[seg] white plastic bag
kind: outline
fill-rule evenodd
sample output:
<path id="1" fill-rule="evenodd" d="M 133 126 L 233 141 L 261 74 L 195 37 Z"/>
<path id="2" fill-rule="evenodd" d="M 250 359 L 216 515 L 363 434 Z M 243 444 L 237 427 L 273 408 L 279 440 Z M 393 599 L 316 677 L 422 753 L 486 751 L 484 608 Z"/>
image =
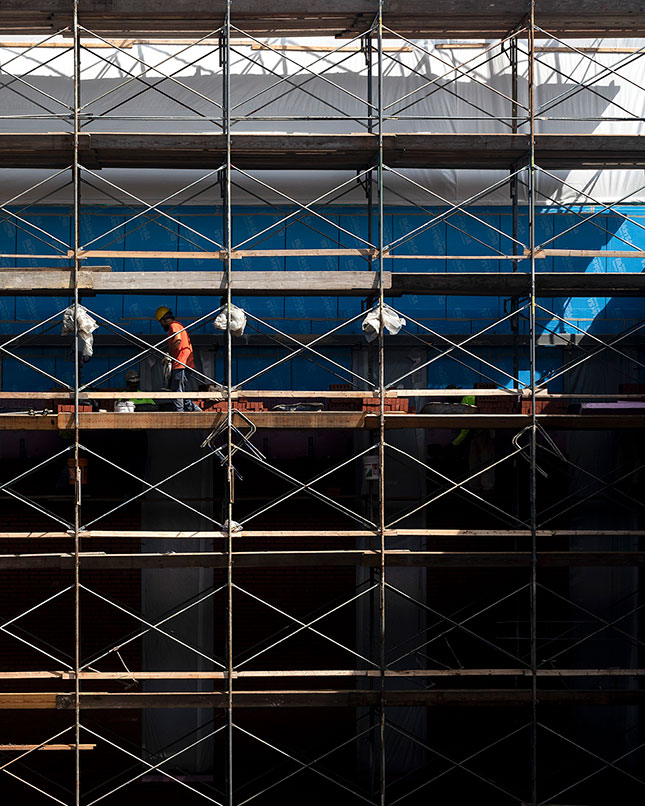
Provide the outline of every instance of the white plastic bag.
<path id="1" fill-rule="evenodd" d="M 118 413 L 135 413 L 135 405 L 133 401 L 118 401 L 115 406 L 115 411 Z"/>
<path id="2" fill-rule="evenodd" d="M 232 335 L 237 336 L 241 336 L 244 332 L 247 321 L 244 310 L 232 304 L 230 307 L 231 331 Z M 221 330 L 226 331 L 227 327 L 227 317 L 226 306 L 224 306 L 213 322 L 215 328 Z"/>
<path id="3" fill-rule="evenodd" d="M 163 383 L 163 388 L 169 391 L 170 385 L 171 376 L 172 368 L 172 360 L 170 356 L 165 356 L 160 360 L 162 361 Z"/>
<path id="4" fill-rule="evenodd" d="M 391 335 L 396 335 L 406 323 L 406 320 L 387 304 L 383 304 L 383 325 L 386 331 Z M 368 342 L 373 341 L 377 336 L 379 332 L 379 306 L 375 306 L 372 310 L 369 311 L 362 324 L 362 329 Z"/>
<path id="5" fill-rule="evenodd" d="M 88 361 L 93 355 L 93 332 L 99 327 L 97 323 L 82 305 L 77 305 L 77 321 L 80 344 L 80 351 L 84 361 Z M 63 318 L 62 335 L 67 335 L 74 332 L 74 310 L 75 306 L 71 305 L 63 312 Z"/>

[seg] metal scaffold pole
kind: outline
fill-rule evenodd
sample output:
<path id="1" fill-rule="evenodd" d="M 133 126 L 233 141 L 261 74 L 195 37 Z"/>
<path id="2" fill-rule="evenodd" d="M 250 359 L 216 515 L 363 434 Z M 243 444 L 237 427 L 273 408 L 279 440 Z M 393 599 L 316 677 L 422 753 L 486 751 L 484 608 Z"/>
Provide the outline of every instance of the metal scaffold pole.
<path id="1" fill-rule="evenodd" d="M 532 672 L 531 685 L 531 800 L 532 806 L 537 806 L 538 801 L 537 784 L 538 777 L 537 758 L 537 609 L 537 423 L 536 406 L 536 345 L 537 339 L 536 316 L 536 264 L 535 259 L 536 237 L 535 200 L 536 196 L 535 173 L 535 0 L 530 0 L 530 8 L 528 34 L 528 64 L 529 148 L 528 180 L 529 208 L 530 291 L 529 328 L 530 341 L 529 348 L 531 412 L 530 435 L 530 455 L 529 496 L 531 539 L 530 598 L 530 664 Z"/>
<path id="2" fill-rule="evenodd" d="M 385 555 L 386 544 L 385 533 L 386 520 L 385 505 L 385 361 L 384 334 L 384 249 L 385 243 L 384 228 L 383 111 L 384 102 L 383 87 L 383 0 L 378 0 L 377 39 L 377 115 L 378 157 L 377 180 L 378 228 L 379 316 L 378 361 L 379 415 L 379 520 L 378 524 L 380 555 L 379 592 L 379 626 L 380 638 L 379 642 L 380 688 L 381 692 L 379 737 L 380 751 L 380 772 L 379 777 L 381 806 L 386 804 L 387 763 L 386 750 L 386 715 L 385 696 L 386 676 L 386 578 Z"/>
<path id="3" fill-rule="evenodd" d="M 233 404 L 231 311 L 232 299 L 232 261 L 231 257 L 232 235 L 231 204 L 231 12 L 232 0 L 227 0 L 223 37 L 223 127 L 226 143 L 224 202 L 224 237 L 226 292 L 226 360 L 227 440 L 226 469 L 227 563 L 226 652 L 227 682 L 226 771 L 226 805 L 234 806 L 233 753 L 233 688 L 234 666 L 233 603 L 233 513 L 235 473 L 233 465 Z"/>
<path id="4" fill-rule="evenodd" d="M 75 806 L 80 806 L 81 799 L 80 782 L 81 775 L 80 762 L 80 696 L 81 636 L 80 603 L 81 498 L 82 482 L 79 454 L 80 437 L 79 420 L 79 389 L 81 384 L 79 324 L 80 218 L 80 203 L 81 197 L 79 151 L 80 122 L 79 118 L 81 99 L 80 91 L 81 79 L 79 12 L 79 0 L 74 0 L 73 13 L 73 60 L 74 68 L 73 129 L 74 147 L 72 173 L 73 195 L 73 274 L 74 296 L 74 557 L 74 620 L 75 648 L 74 652 L 75 732 Z"/>

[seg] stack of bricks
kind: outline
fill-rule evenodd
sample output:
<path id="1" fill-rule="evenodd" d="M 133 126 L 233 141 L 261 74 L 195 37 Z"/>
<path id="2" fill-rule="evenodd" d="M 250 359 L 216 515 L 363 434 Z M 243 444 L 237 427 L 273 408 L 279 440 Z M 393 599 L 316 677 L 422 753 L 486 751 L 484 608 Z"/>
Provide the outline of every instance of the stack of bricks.
<path id="1" fill-rule="evenodd" d="M 233 407 L 239 411 L 250 412 L 256 412 L 267 411 L 262 401 L 255 400 L 251 401 L 241 398 L 233 401 Z"/>
<path id="2" fill-rule="evenodd" d="M 327 407 L 329 411 L 362 411 L 362 404 L 360 398 L 329 398 Z M 333 391 L 351 392 L 354 388 L 349 384 L 330 384 L 329 389 Z"/>
<path id="3" fill-rule="evenodd" d="M 262 401 L 250 401 L 244 398 L 232 400 L 232 408 L 244 412 L 258 412 L 267 411 Z M 198 405 L 200 404 L 205 411 L 214 412 L 226 412 L 228 409 L 228 404 L 226 400 L 221 401 L 197 401 Z"/>
<path id="4" fill-rule="evenodd" d="M 488 414 L 510 414 L 516 412 L 516 407 L 517 399 L 515 395 L 509 394 L 507 395 L 478 395 L 476 398 L 476 406 L 479 413 Z"/>
<path id="5" fill-rule="evenodd" d="M 536 414 L 566 414 L 569 403 L 567 399 L 544 399 L 536 398 Z M 532 414 L 532 400 L 529 398 L 521 400 L 521 413 L 527 415 Z"/>
<path id="6" fill-rule="evenodd" d="M 477 409 L 479 413 L 490 414 L 510 414 L 516 412 L 517 403 L 517 399 L 516 395 L 510 393 L 501 395 L 477 395 L 475 401 Z M 479 389 L 495 389 L 498 387 L 493 383 L 487 383 L 479 382 L 474 384 L 474 388 Z"/>
<path id="7" fill-rule="evenodd" d="M 57 401 L 55 405 L 57 413 L 63 413 L 65 412 L 74 413 L 75 407 L 73 402 L 65 401 Z M 90 412 L 93 410 L 91 404 L 79 403 L 78 408 L 79 412 Z"/>
<path id="8" fill-rule="evenodd" d="M 362 411 L 362 404 L 360 399 L 342 398 L 333 398 L 328 400 L 328 404 L 327 407 L 329 411 Z"/>
<path id="9" fill-rule="evenodd" d="M 409 398 L 404 398 L 386 397 L 384 400 L 384 410 L 386 413 L 397 412 L 408 413 L 409 409 Z M 372 397 L 370 398 L 363 398 L 362 405 L 362 411 L 370 413 L 380 413 L 380 401 L 378 397 Z"/>

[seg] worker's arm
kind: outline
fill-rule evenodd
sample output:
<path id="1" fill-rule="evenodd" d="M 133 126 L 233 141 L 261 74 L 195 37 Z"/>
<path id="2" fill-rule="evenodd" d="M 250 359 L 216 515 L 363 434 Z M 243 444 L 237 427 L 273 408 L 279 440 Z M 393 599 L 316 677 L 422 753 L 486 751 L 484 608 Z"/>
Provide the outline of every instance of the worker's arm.
<path id="1" fill-rule="evenodd" d="M 462 429 L 456 438 L 452 441 L 451 445 L 455 447 L 459 446 L 464 442 L 468 435 L 471 429 Z"/>
<path id="2" fill-rule="evenodd" d="M 179 349 L 181 342 L 181 332 L 175 332 L 183 330 L 179 324 L 180 323 L 173 323 L 170 327 L 170 331 L 171 335 L 169 336 L 168 343 L 169 352 L 174 355 L 176 354 Z"/>

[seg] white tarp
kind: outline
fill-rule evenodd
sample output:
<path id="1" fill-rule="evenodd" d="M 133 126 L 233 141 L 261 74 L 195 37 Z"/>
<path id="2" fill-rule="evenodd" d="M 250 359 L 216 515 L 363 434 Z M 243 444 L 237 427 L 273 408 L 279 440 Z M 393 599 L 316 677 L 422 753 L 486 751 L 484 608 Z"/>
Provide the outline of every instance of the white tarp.
<path id="1" fill-rule="evenodd" d="M 234 42 L 231 84 L 232 108 L 234 132 L 365 132 L 367 110 L 366 59 L 356 43 L 315 38 L 307 40 L 267 39 L 271 50 L 247 40 Z M 89 39 L 82 53 L 82 122 L 84 131 L 220 132 L 222 77 L 217 50 L 211 45 L 134 44 L 112 51 Z M 508 49 L 482 42 L 455 48 L 453 42 L 417 40 L 418 49 L 405 41 L 385 40 L 383 90 L 385 112 L 397 119 L 384 121 L 385 132 L 510 132 L 512 77 Z M 556 40 L 539 40 L 536 67 L 536 130 L 541 133 L 645 134 L 642 112 L 644 102 L 642 40 L 616 40 L 574 40 L 569 50 Z M 0 53 L 6 72 L 0 75 L 1 132 L 70 131 L 73 93 L 71 50 L 44 48 L 27 52 L 5 46 Z M 645 202 L 643 170 L 557 171 L 572 186 L 567 188 L 548 176 L 537 176 L 541 203 Z M 504 177 L 503 171 L 451 170 L 401 171 L 439 195 L 435 197 L 386 172 L 386 204 L 405 204 L 399 193 L 416 203 L 435 205 L 465 200 Z M 100 175 L 148 201 L 158 201 L 198 177 L 199 171 L 103 170 Z M 348 172 L 259 171 L 253 174 L 300 201 L 311 201 L 352 175 Z M 4 171 L 0 171 L 4 201 L 54 171 Z M 525 119 L 528 97 L 526 41 L 519 40 L 518 101 L 517 116 Z M 109 204 L 108 187 L 90 176 L 83 190 L 83 202 Z M 507 184 L 474 203 L 509 204 Z M 214 186 L 186 203 L 220 203 L 219 189 Z M 342 198 L 342 203 L 363 203 L 363 191 L 357 186 Z M 250 194 L 234 189 L 234 204 L 258 204 Z M 68 187 L 47 198 L 49 203 L 69 201 Z M 286 203 L 281 195 L 264 190 L 259 194 L 267 201 Z M 279 50 L 310 43 L 314 50 Z M 247 180 L 236 176 L 236 183 L 258 192 Z M 261 121 L 248 119 L 259 114 L 272 119 Z M 319 49 L 342 47 L 336 54 Z M 144 81 L 152 87 L 142 93 Z M 27 84 L 15 81 L 23 75 Z"/>

